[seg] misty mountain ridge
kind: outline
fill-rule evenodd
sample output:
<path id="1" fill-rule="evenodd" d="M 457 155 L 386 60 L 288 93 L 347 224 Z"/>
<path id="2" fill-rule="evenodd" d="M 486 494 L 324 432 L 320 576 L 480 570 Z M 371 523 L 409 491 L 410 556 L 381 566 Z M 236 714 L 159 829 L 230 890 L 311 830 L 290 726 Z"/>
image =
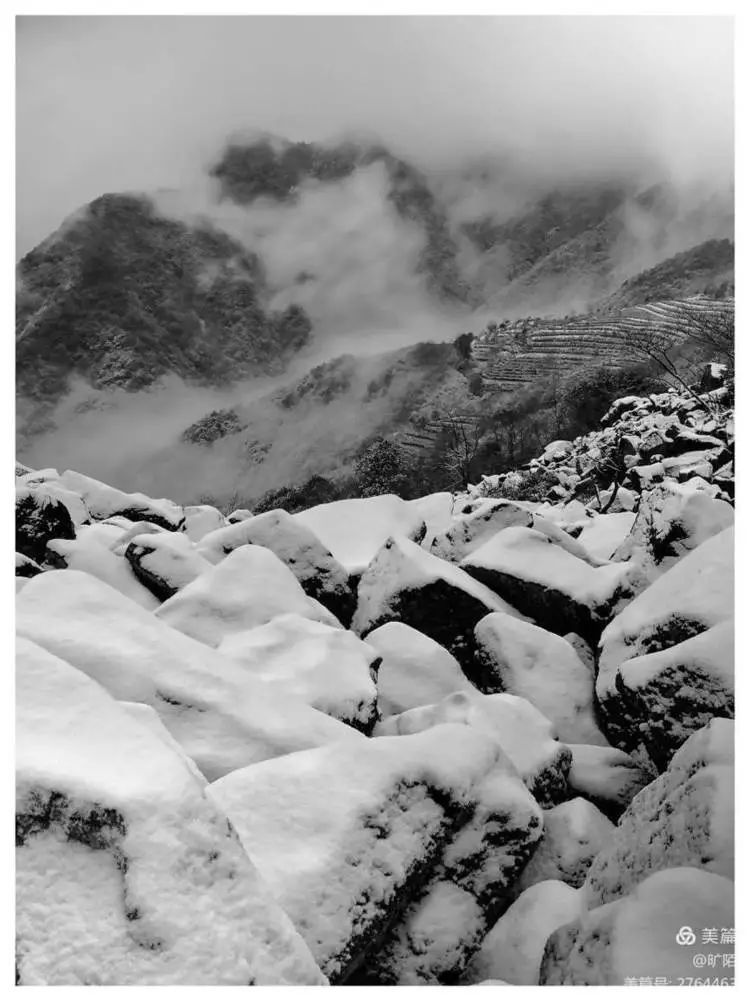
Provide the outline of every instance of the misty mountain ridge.
<path id="1" fill-rule="evenodd" d="M 127 476 L 144 476 L 144 489 L 190 490 L 195 477 L 255 484 L 254 495 L 309 472 L 316 462 L 339 469 L 373 433 L 394 433 L 445 405 L 464 411 L 477 395 L 471 372 L 444 362 L 461 330 L 480 331 L 488 320 L 612 310 L 642 302 L 704 293 L 726 295 L 733 290 L 732 199 L 617 181 L 562 186 L 543 193 L 519 190 L 519 178 L 508 173 L 508 198 L 501 197 L 504 174 L 490 165 L 449 173 L 419 169 L 375 142 L 299 143 L 263 136 L 230 142 L 210 167 L 201 190 L 105 195 L 83 208 L 20 262 L 17 318 L 18 428 L 22 451 L 40 462 L 46 436 L 69 432 L 87 442 L 101 433 L 80 420 L 87 410 L 105 422 L 130 413 L 128 395 L 149 393 L 144 412 L 153 413 L 153 392 L 178 401 L 182 424 L 144 434 L 146 445 Z M 445 343 L 430 363 L 424 342 Z M 322 413 L 333 398 L 339 411 Z"/>

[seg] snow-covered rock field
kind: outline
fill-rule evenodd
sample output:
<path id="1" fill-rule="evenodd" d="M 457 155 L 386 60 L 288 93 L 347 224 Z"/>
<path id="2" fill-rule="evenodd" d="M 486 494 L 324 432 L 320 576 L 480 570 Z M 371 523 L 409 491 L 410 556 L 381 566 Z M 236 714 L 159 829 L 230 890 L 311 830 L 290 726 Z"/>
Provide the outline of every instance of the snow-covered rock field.
<path id="1" fill-rule="evenodd" d="M 512 501 L 501 493 L 523 473 L 488 476 L 461 495 L 437 494 L 407 502 L 393 495 L 325 503 L 295 514 L 220 511 L 121 491 L 73 470 L 16 468 L 17 982 L 21 985 L 616 985 L 696 978 L 696 952 L 718 956 L 705 964 L 718 983 L 734 977 L 733 844 L 734 736 L 734 420 L 721 387 L 701 396 L 675 392 L 616 401 L 595 431 L 577 440 L 553 442 L 529 467 L 553 473 L 559 483 L 544 502 Z M 582 488 L 603 453 L 625 441 L 626 472 L 585 504 Z"/>

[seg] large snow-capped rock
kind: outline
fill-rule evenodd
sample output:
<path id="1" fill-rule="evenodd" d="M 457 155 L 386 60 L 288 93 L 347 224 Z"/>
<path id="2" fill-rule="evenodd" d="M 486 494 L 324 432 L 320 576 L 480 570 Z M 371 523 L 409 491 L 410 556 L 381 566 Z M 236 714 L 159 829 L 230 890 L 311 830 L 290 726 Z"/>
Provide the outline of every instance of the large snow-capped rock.
<path id="1" fill-rule="evenodd" d="M 124 557 L 130 565 L 134 575 L 160 602 L 167 600 L 210 568 L 211 564 L 196 550 L 194 545 L 185 533 L 163 532 L 144 534 L 133 536 L 124 548 Z"/>
<path id="2" fill-rule="evenodd" d="M 525 621 L 500 613 L 491 613 L 482 619 L 475 628 L 477 674 L 481 679 L 480 687 L 485 691 L 506 691 L 527 699 L 554 724 L 557 735 L 560 739 L 577 743 L 606 744 L 606 739 L 600 732 L 595 717 L 593 704 L 594 696 L 593 681 L 589 667 L 584 663 L 570 643 L 562 637 Z"/>
<path id="3" fill-rule="evenodd" d="M 429 549 L 434 555 L 457 563 L 502 529 L 513 526 L 531 527 L 534 518 L 530 511 L 511 501 L 495 499 L 483 501 L 469 513 L 454 518 L 452 524 L 444 531 L 435 535 L 429 544 Z"/>
<path id="4" fill-rule="evenodd" d="M 422 632 L 448 649 L 456 658 L 471 681 L 474 662 L 474 625 L 491 611 L 503 611 L 511 615 L 517 614 L 514 609 L 490 590 L 456 566 L 431 554 L 414 543 L 402 538 L 391 538 L 382 547 L 361 577 L 358 589 L 358 605 L 351 628 L 363 635 L 390 621 L 400 621 Z"/>
<path id="5" fill-rule="evenodd" d="M 540 966 L 547 939 L 558 928 L 576 919 L 580 911 L 580 893 L 562 881 L 547 879 L 525 890 L 490 930 L 477 953 L 473 957 L 462 980 L 466 984 L 481 984 L 487 981 L 501 980 L 508 984 L 527 986 L 538 986 Z"/>
<path id="6" fill-rule="evenodd" d="M 349 583 L 349 574 L 320 541 L 312 530 L 292 515 L 279 509 L 266 512 L 209 533 L 202 538 L 199 551 L 214 564 L 239 547 L 249 544 L 262 546 L 270 550 L 289 567 L 307 594 L 327 607 L 343 622 L 349 623 L 354 610 L 355 598 Z"/>
<path id="7" fill-rule="evenodd" d="M 734 529 L 729 528 L 707 540 L 662 575 L 616 616 L 602 635 L 596 690 L 609 738 L 628 751 L 642 744 L 661 768 L 690 733 L 704 725 L 713 716 L 733 716 L 733 646 L 731 620 L 733 613 Z"/>
<path id="8" fill-rule="evenodd" d="M 700 930 L 704 928 L 734 929 L 733 883 L 726 878 L 696 868 L 682 867 L 657 872 L 635 887 L 630 895 L 583 913 L 580 918 L 559 928 L 548 938 L 541 964 L 539 983 L 546 986 L 630 986 L 644 984 L 690 985 L 706 966 L 693 961 L 697 954 L 705 955 L 708 946 L 702 944 Z M 731 956 L 732 968 L 713 968 L 710 977 L 733 979 L 734 944 L 717 945 L 716 951 Z M 699 932 L 692 943 L 681 944 L 677 937 L 680 929 L 686 926 Z"/>
<path id="9" fill-rule="evenodd" d="M 420 706 L 385 719 L 377 725 L 375 732 L 378 736 L 416 733 L 444 723 L 460 723 L 477 728 L 496 741 L 510 760 L 538 802 L 543 805 L 552 805 L 567 794 L 567 775 L 571 758 L 568 748 L 555 739 L 553 724 L 527 700 L 510 694 L 485 695 L 469 691 L 452 693 L 433 705 Z"/>
<path id="10" fill-rule="evenodd" d="M 473 692 L 475 688 L 464 675 L 458 662 L 446 649 L 424 634 L 402 622 L 385 623 L 367 634 L 367 644 L 375 650 L 382 659 L 377 675 L 378 707 L 383 718 L 420 706 L 430 705 L 457 691 Z"/>
<path id="11" fill-rule="evenodd" d="M 577 537 L 579 542 L 592 557 L 600 561 L 609 561 L 618 548 L 631 531 L 636 515 L 630 510 L 617 513 L 596 514 L 586 520 L 580 533 Z"/>
<path id="12" fill-rule="evenodd" d="M 570 790 L 594 803 L 608 818 L 616 820 L 638 792 L 653 780 L 656 774 L 653 768 L 647 767 L 645 762 L 638 760 L 620 749 L 595 745 L 571 744 L 572 761 L 568 779 Z"/>
<path id="13" fill-rule="evenodd" d="M 71 470 L 65 470 L 58 481 L 65 488 L 79 495 L 85 503 L 93 518 L 104 519 L 116 515 L 124 516 L 132 521 L 147 521 L 171 531 L 183 529 L 185 521 L 183 509 L 168 499 L 153 499 L 141 493 L 127 493 L 87 476 Z"/>
<path id="14" fill-rule="evenodd" d="M 536 530 L 523 528 L 508 528 L 499 533 L 460 562 L 461 568 L 501 596 L 520 612 L 532 618 L 543 627 L 559 634 L 575 632 L 587 638 L 597 635 L 613 615 L 619 601 L 628 594 L 628 567 L 623 564 L 612 564 L 595 568 L 554 542 L 546 535 Z"/>
<path id="15" fill-rule="evenodd" d="M 394 495 L 388 494 L 365 498 L 347 499 L 319 505 L 294 514 L 294 519 L 311 530 L 349 574 L 357 575 L 363 571 L 390 537 L 397 536 L 420 542 L 426 531 L 424 519 L 418 507 Z"/>
<path id="16" fill-rule="evenodd" d="M 234 660 L 247 673 L 281 695 L 287 694 L 366 733 L 370 732 L 378 717 L 376 682 L 379 658 L 376 650 L 358 638 L 354 633 L 305 618 L 297 614 L 284 614 L 255 629 L 230 635 L 218 646 L 218 652 Z"/>
<path id="17" fill-rule="evenodd" d="M 15 550 L 41 564 L 48 560 L 47 545 L 52 539 L 74 539 L 76 534 L 75 525 L 68 508 L 58 496 L 44 485 L 36 487 L 17 486 L 15 496 Z"/>
<path id="18" fill-rule="evenodd" d="M 197 543 L 209 533 L 225 526 L 228 521 L 219 510 L 211 505 L 189 505 L 184 507 L 185 526 L 184 531 L 190 540 Z"/>
<path id="19" fill-rule="evenodd" d="M 48 545 L 48 553 L 53 554 L 57 566 L 88 573 L 114 588 L 144 608 L 152 611 L 158 607 L 160 602 L 151 589 L 144 586 L 134 573 L 132 567 L 123 555 L 113 552 L 111 546 L 123 532 L 115 526 L 95 523 L 79 527 L 75 539 L 54 539 Z"/>
<path id="20" fill-rule="evenodd" d="M 628 560 L 647 561 L 666 569 L 712 536 L 734 524 L 734 509 L 728 502 L 713 497 L 708 493 L 670 480 L 644 493 L 641 497 L 637 515 L 628 535 L 617 548 L 612 559 L 617 561 Z"/>
<path id="21" fill-rule="evenodd" d="M 355 730 L 287 695 L 280 695 L 254 679 L 231 660 L 169 626 L 104 583 L 78 570 L 52 570 L 29 581 L 17 598 L 16 619 L 18 633 L 34 641 L 92 677 L 117 699 L 143 702 L 155 708 L 167 729 L 210 780 L 253 762 L 332 741 L 358 741 L 366 739 Z"/>
<path id="22" fill-rule="evenodd" d="M 608 843 L 597 856 L 589 870 L 583 890 L 584 899 L 588 907 L 596 907 L 628 893 L 638 883 L 657 870 L 682 866 L 695 866 L 732 878 L 734 865 L 734 814 L 733 803 L 734 781 L 734 725 L 730 720 L 716 719 L 706 727 L 691 736 L 677 753 L 666 771 L 637 794 L 621 818 Z"/>
<path id="23" fill-rule="evenodd" d="M 454 833 L 425 890 L 417 894 L 378 951 L 371 956 L 358 982 L 366 984 L 393 985 L 431 985 L 456 983 L 486 930 L 492 925 L 510 897 L 517 876 L 541 834 L 541 810 L 517 777 L 515 768 L 501 751 L 499 758 L 475 784 L 476 807 L 468 821 Z"/>
<path id="24" fill-rule="evenodd" d="M 269 550 L 262 546 L 246 545 L 233 551 L 217 565 L 211 567 L 161 605 L 155 614 L 167 624 L 212 647 L 216 647 L 228 636 L 265 624 L 278 615 L 293 613 L 332 625 L 341 625 L 322 605 L 306 595 L 292 571 Z"/>
<path id="25" fill-rule="evenodd" d="M 84 674 L 23 637 L 18 642 L 16 733 L 16 965 L 18 982 L 23 985 L 182 985 L 321 984 L 325 981 L 304 942 L 260 878 L 231 827 L 178 754 Z"/>
<path id="26" fill-rule="evenodd" d="M 595 856 L 607 846 L 614 830 L 614 824 L 588 800 L 578 797 L 545 810 L 543 837 L 537 846 L 531 859 L 522 872 L 516 885 L 521 891 L 545 880 L 559 880 L 577 889 L 581 887 Z"/>
<path id="27" fill-rule="evenodd" d="M 486 776 L 494 770 L 497 776 L 491 808 L 505 810 L 505 830 L 518 842 L 520 827 L 529 841 L 536 833 L 540 813 L 519 780 L 504 772 L 502 789 L 497 769 L 500 752 L 494 742 L 477 731 L 461 726 L 442 726 L 409 737 L 364 739 L 356 745 L 336 745 L 291 755 L 237 771 L 210 785 L 209 792 L 229 816 L 252 859 L 308 944 L 321 969 L 337 984 L 356 978 L 356 974 L 441 859 L 448 843 L 482 805 Z"/>

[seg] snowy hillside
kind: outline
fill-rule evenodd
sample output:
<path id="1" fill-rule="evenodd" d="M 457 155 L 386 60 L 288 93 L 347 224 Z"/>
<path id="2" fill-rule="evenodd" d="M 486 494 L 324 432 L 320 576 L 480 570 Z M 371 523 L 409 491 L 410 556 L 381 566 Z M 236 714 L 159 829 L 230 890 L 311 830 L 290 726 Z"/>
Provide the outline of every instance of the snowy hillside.
<path id="1" fill-rule="evenodd" d="M 232 513 L 119 490 L 76 471 L 16 467 L 17 715 L 17 977 L 19 985 L 278 984 L 418 985 L 495 983 L 613 985 L 695 977 L 695 954 L 716 953 L 708 983 L 733 979 L 733 625 L 734 419 L 727 387 L 619 399 L 588 436 L 552 443 L 526 469 L 484 478 L 462 494 L 440 493 L 408 501 L 392 494 L 316 505 L 300 512 Z M 545 501 L 516 501 L 518 483 L 542 470 L 552 484 Z M 713 946 L 700 943 L 703 924 L 717 929 Z M 696 941 L 680 945 L 679 932 L 694 925 Z"/>

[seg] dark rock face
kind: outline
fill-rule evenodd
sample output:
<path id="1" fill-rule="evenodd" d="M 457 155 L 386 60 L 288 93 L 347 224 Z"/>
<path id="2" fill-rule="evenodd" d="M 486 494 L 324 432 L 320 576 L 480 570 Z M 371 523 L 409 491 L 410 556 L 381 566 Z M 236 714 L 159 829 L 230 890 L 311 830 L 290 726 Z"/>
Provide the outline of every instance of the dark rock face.
<path id="1" fill-rule="evenodd" d="M 178 592 L 179 588 L 175 586 L 143 565 L 142 558 L 155 551 L 145 545 L 130 543 L 125 550 L 124 556 L 130 565 L 137 580 L 161 601 L 165 601 Z"/>
<path id="2" fill-rule="evenodd" d="M 149 198 L 107 194 L 91 203 L 65 230 L 27 254 L 18 265 L 22 285 L 17 302 L 17 382 L 19 395 L 39 402 L 54 400 L 64 393 L 70 374 L 84 375 L 96 388 L 119 387 L 134 390 L 149 385 L 168 371 L 200 383 L 223 384 L 242 376 L 282 370 L 287 359 L 306 342 L 312 326 L 302 309 L 292 304 L 284 313 L 270 313 L 266 306 L 267 294 L 260 261 L 229 236 L 206 226 L 197 229 L 158 215 Z"/>
<path id="3" fill-rule="evenodd" d="M 30 578 L 38 574 L 43 572 L 43 568 L 32 559 L 16 552 L 15 576 L 18 577 Z"/>
<path id="4" fill-rule="evenodd" d="M 54 538 L 74 539 L 76 534 L 74 525 L 67 507 L 61 501 L 57 501 L 45 496 L 43 490 L 28 488 L 17 491 L 16 502 L 16 551 L 42 565 L 46 559 L 48 542 Z"/>

